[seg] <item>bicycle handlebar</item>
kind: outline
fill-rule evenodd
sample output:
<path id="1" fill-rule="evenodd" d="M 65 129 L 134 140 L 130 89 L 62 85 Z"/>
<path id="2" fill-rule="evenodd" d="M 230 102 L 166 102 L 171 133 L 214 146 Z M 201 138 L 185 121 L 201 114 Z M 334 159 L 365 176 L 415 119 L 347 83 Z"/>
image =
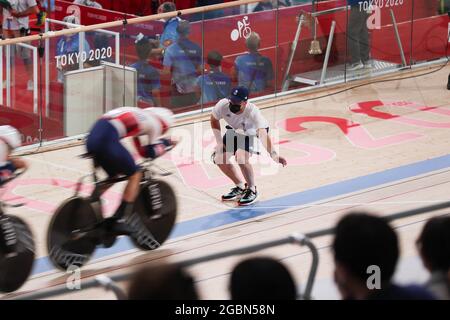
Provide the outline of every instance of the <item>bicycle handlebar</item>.
<path id="1" fill-rule="evenodd" d="M 2 187 L 6 184 L 14 180 L 23 174 L 27 171 L 27 169 L 23 169 L 22 171 L 15 173 L 10 177 L 9 177 L 1 182 L 0 187 Z"/>

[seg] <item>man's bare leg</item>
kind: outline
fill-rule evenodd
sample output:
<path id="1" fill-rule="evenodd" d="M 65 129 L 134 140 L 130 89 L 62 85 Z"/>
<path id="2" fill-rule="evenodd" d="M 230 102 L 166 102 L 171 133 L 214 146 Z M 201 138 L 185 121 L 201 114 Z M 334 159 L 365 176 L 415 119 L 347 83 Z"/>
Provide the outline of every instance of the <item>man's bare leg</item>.
<path id="1" fill-rule="evenodd" d="M 255 191 L 255 183 L 253 166 L 249 163 L 250 155 L 251 154 L 243 150 L 237 150 L 236 155 L 236 159 L 237 161 L 243 176 L 246 181 L 247 185 L 247 187 Z"/>
<path id="2" fill-rule="evenodd" d="M 219 168 L 231 181 L 237 185 L 237 186 L 242 185 L 242 181 L 238 175 L 236 170 L 233 164 L 230 163 L 229 159 L 231 158 L 231 154 L 229 153 L 223 153 L 219 154 L 215 154 L 215 162 Z"/>

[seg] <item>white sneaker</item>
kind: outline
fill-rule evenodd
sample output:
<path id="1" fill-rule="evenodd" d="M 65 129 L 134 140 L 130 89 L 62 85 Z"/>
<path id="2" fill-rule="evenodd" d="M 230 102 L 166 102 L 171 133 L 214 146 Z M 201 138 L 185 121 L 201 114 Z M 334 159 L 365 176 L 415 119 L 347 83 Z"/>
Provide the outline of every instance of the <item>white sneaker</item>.
<path id="1" fill-rule="evenodd" d="M 27 90 L 29 91 L 33 91 L 34 84 L 32 80 L 28 80 L 27 85 Z"/>
<path id="2" fill-rule="evenodd" d="M 360 62 L 356 62 L 358 63 L 354 63 L 347 67 L 347 71 L 354 71 L 359 70 L 364 68 L 364 65 Z"/>

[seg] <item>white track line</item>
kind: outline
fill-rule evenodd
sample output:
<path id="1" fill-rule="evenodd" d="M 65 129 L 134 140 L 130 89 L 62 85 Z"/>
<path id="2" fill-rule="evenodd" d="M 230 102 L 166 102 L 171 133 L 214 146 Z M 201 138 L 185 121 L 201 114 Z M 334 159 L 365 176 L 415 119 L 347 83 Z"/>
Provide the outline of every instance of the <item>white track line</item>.
<path id="1" fill-rule="evenodd" d="M 80 173 L 84 175 L 91 173 L 89 172 L 76 169 L 66 166 L 50 162 L 50 161 L 39 160 L 39 159 L 28 157 L 30 156 L 25 156 L 24 158 L 29 160 L 32 161 L 47 165 L 49 165 L 58 168 L 74 172 Z"/>
<path id="2" fill-rule="evenodd" d="M 358 206 L 363 206 L 386 205 L 392 205 L 415 204 L 426 204 L 441 203 L 445 202 L 450 201 L 450 199 L 442 200 L 434 200 L 412 201 L 406 201 L 376 202 L 359 202 L 337 203 L 324 203 L 299 205 L 285 206 L 282 205 L 278 206 L 261 206 L 255 207 L 251 206 L 241 207 L 235 206 L 237 207 L 228 206 L 224 204 L 223 205 L 219 205 L 213 202 L 211 202 L 179 194 L 176 196 L 183 198 L 207 204 L 212 205 L 218 208 L 224 209 L 239 210 L 246 210 L 250 209 L 254 210 L 263 209 L 282 209 L 297 208 L 320 207 L 335 207 Z"/>

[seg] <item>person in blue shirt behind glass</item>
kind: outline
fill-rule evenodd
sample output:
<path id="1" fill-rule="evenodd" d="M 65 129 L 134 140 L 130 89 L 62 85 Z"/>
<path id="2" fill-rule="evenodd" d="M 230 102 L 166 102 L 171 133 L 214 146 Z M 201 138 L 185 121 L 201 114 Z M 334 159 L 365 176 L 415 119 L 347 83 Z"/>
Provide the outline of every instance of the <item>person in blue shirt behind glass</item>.
<path id="1" fill-rule="evenodd" d="M 160 107 L 160 76 L 158 71 L 154 67 L 150 65 L 148 60 L 152 49 L 159 47 L 157 41 L 150 40 L 141 33 L 137 37 L 135 44 L 136 53 L 137 53 L 139 61 L 131 65 L 131 67 L 137 70 L 137 100 L 146 104 L 146 107 Z"/>
<path id="2" fill-rule="evenodd" d="M 231 89 L 231 78 L 227 75 L 222 72 L 221 68 L 221 64 L 223 57 L 218 51 L 212 51 L 208 53 L 207 59 L 207 63 L 209 66 L 209 72 L 197 78 L 197 84 L 200 89 L 202 94 L 200 102 L 204 104 L 212 102 L 216 102 L 228 96 Z"/>
<path id="3" fill-rule="evenodd" d="M 252 32 L 246 40 L 246 45 L 249 52 L 236 58 L 234 65 L 234 78 L 237 78 L 239 86 L 247 87 L 251 93 L 260 93 L 268 89 L 273 87 L 272 81 L 274 77 L 272 61 L 270 59 L 261 55 L 258 51 L 260 47 L 260 37 L 256 32 Z"/>
<path id="4" fill-rule="evenodd" d="M 191 28 L 189 22 L 185 20 L 181 20 L 178 25 L 177 30 L 179 39 L 165 50 L 163 62 L 164 67 L 163 71 L 165 75 L 171 74 L 171 106 L 176 107 L 190 106 L 197 103 L 199 99 L 196 81 L 201 72 L 202 62 L 202 50 L 197 44 L 188 39 Z"/>
<path id="5" fill-rule="evenodd" d="M 79 69 L 79 61 L 76 57 L 80 57 L 79 34 L 75 33 L 76 34 L 68 34 L 61 37 L 58 41 L 56 45 L 56 56 L 60 58 L 57 59 L 58 78 L 58 82 L 63 82 L 63 76 L 65 72 Z M 85 68 L 90 66 L 88 61 L 90 48 L 89 44 L 85 39 L 83 46 L 83 51 L 87 59 L 87 60 L 84 64 Z M 76 25 L 79 25 L 79 19 L 73 15 L 64 17 L 63 22 L 64 22 Z M 74 26 L 67 25 L 67 28 L 73 28 Z M 63 55 L 66 58 L 62 59 Z"/>
<path id="6" fill-rule="evenodd" d="M 178 17 L 172 17 L 165 21 L 164 29 L 161 35 L 160 40 L 160 45 L 162 48 L 166 48 L 178 40 L 178 34 L 176 30 L 181 19 Z M 164 2 L 159 6 L 158 10 L 158 14 L 176 11 L 176 7 L 175 3 L 171 2 Z"/>

